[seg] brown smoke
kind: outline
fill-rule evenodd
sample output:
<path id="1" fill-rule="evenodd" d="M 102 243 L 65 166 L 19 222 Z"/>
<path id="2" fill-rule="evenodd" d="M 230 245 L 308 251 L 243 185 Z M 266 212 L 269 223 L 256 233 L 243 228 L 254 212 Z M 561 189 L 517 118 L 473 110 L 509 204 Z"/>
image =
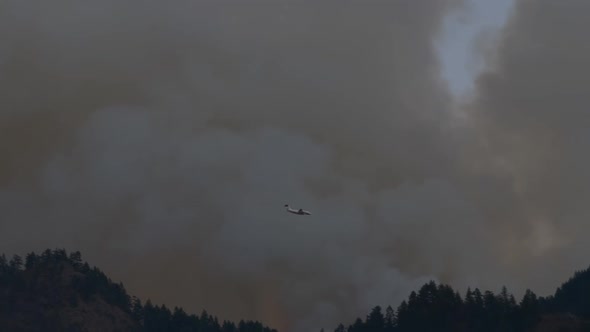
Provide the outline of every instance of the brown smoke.
<path id="1" fill-rule="evenodd" d="M 462 288 L 468 285 L 496 289 L 505 283 L 516 292 L 527 286 L 547 292 L 574 269 L 585 266 L 581 253 L 586 184 L 583 107 L 587 98 L 588 56 L 583 2 L 522 1 L 502 35 L 489 69 L 477 81 L 477 93 L 458 118 L 440 75 L 433 43 L 444 15 L 461 1 L 273 1 L 85 1 L 5 1 L 0 2 L 0 245 L 3 252 L 23 252 L 57 246 L 79 251 L 138 296 L 197 312 L 204 308 L 224 319 L 259 319 L 284 331 L 318 330 L 366 313 L 373 305 L 395 304 L 430 277 Z M 286 203 L 312 210 L 313 216 L 302 218 L 286 214 L 282 207 Z"/>
<path id="2" fill-rule="evenodd" d="M 581 254 L 587 249 L 582 236 L 585 230 L 590 179 L 587 174 L 588 159 L 584 153 L 588 140 L 588 117 L 583 113 L 590 102 L 590 43 L 583 32 L 588 25 L 590 4 L 584 1 L 557 2 L 546 0 L 534 1 L 522 0 L 517 3 L 514 14 L 502 32 L 502 38 L 493 53 L 488 53 L 489 69 L 477 79 L 477 95 L 466 109 L 475 129 L 478 143 L 468 156 L 472 165 L 489 175 L 505 177 L 508 185 L 506 196 L 511 198 L 494 209 L 502 212 L 493 221 L 497 228 L 499 242 L 503 244 L 511 267 L 509 275 L 532 288 L 548 292 L 576 269 L 585 268 L 589 261 Z"/>

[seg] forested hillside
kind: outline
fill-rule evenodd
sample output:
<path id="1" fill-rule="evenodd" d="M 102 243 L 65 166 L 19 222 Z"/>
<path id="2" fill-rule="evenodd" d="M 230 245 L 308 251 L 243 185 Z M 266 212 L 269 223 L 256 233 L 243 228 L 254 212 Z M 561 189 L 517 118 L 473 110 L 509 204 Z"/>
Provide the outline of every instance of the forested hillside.
<path id="1" fill-rule="evenodd" d="M 30 253 L 23 259 L 17 255 L 8 260 L 4 254 L 0 256 L 0 331 L 98 331 L 150 332 L 154 331 L 211 332 L 271 332 L 275 331 L 255 321 L 241 321 L 237 323 L 227 321 L 219 322 L 217 318 L 204 311 L 199 315 L 189 315 L 180 308 L 169 308 L 164 305 L 154 305 L 148 300 L 143 304 L 139 298 L 128 295 L 122 283 L 114 283 L 101 270 L 82 261 L 81 252 L 73 252 L 68 255 L 64 249 L 51 250 L 47 249 L 41 254 Z"/>
<path id="2" fill-rule="evenodd" d="M 181 308 L 154 304 L 129 295 L 122 284 L 113 282 L 101 270 L 82 261 L 80 252 L 67 253 L 64 249 L 47 250 L 40 254 L 30 253 L 24 259 L 15 254 L 8 260 L 4 254 L 0 255 L 0 331 L 115 331 L 150 332 L 154 331 L 211 332 L 278 332 L 256 321 L 222 322 L 204 310 L 200 315 L 188 314 Z M 536 332 L 575 332 L 590 331 L 590 268 L 576 273 L 556 290 L 555 294 L 547 297 L 540 297 L 528 289 L 522 298 L 517 300 L 504 286 L 499 293 L 469 288 L 462 294 L 447 285 L 430 282 L 413 292 L 397 308 L 376 306 L 365 318 L 358 318 L 348 325 L 340 324 L 333 332 Z"/>
<path id="3" fill-rule="evenodd" d="M 395 311 L 390 305 L 384 310 L 377 305 L 364 319 L 358 318 L 348 326 L 340 324 L 334 332 L 452 332 L 508 332 L 549 331 L 558 332 L 590 331 L 590 269 L 574 273 L 576 274 L 557 289 L 554 295 L 546 297 L 539 297 L 532 290 L 527 290 L 522 298 L 518 300 L 503 286 L 498 295 L 490 291 L 482 291 L 478 289 L 469 289 L 462 295 L 448 285 L 438 284 L 432 281 L 422 286 L 418 292 L 411 292 L 408 299 L 400 304 Z"/>

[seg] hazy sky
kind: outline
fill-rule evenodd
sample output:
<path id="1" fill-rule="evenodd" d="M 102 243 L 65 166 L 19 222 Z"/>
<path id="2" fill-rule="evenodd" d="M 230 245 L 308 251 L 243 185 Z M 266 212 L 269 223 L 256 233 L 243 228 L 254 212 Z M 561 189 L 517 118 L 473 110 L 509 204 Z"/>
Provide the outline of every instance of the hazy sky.
<path id="1" fill-rule="evenodd" d="M 514 0 L 497 0 L 493 1 L 479 0 L 466 0 L 464 6 L 460 9 L 447 15 L 444 22 L 442 31 L 437 43 L 437 49 L 442 65 L 442 75 L 449 83 L 449 87 L 454 94 L 461 95 L 471 92 L 473 87 L 473 80 L 485 64 L 479 52 L 475 51 L 480 43 L 490 43 L 504 25 L 513 5 Z"/>
<path id="2" fill-rule="evenodd" d="M 142 299 L 199 312 L 204 308 L 223 319 L 256 319 L 287 332 L 329 329 L 367 313 L 374 305 L 396 305 L 430 278 L 464 291 L 469 286 L 498 291 L 504 284 L 519 297 L 527 287 L 542 295 L 549 294 L 574 271 L 587 267 L 590 183 L 586 108 L 590 103 L 589 1 L 515 0 L 514 7 L 506 1 L 418 0 L 234 1 L 86 1 L 0 1 L 0 252 L 23 253 L 57 247 L 76 250 Z M 304 219 L 284 212 L 285 202 L 314 212 Z"/>

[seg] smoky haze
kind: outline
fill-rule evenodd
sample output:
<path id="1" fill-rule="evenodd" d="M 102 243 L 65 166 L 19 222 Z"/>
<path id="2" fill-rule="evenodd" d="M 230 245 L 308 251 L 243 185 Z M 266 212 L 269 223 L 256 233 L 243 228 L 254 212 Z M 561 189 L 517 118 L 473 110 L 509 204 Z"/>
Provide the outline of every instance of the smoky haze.
<path id="1" fill-rule="evenodd" d="M 86 1 L 4 1 L 0 3 L 0 250 L 10 253 L 61 247 L 78 251 L 139 297 L 196 312 L 204 308 L 223 319 L 258 319 L 282 331 L 320 330 L 363 314 L 376 305 L 395 305 L 429 278 L 457 286 L 497 289 L 505 284 L 518 295 L 526 287 L 548 293 L 574 269 L 585 267 L 583 233 L 587 184 L 583 109 L 588 98 L 588 43 L 584 36 L 586 2 L 521 1 L 489 58 L 490 68 L 477 79 L 477 91 L 470 102 L 457 109 L 441 77 L 433 44 L 445 15 L 462 4 L 458 1 L 264 1 Z M 304 218 L 284 213 L 284 203 L 310 210 L 314 215 Z"/>
<path id="2" fill-rule="evenodd" d="M 490 68 L 476 80 L 477 94 L 465 109 L 477 133 L 474 148 L 468 156 L 478 161 L 470 165 L 484 170 L 482 163 L 486 164 L 485 174 L 500 175 L 508 181 L 511 191 L 510 201 L 502 209 L 502 218 L 495 219 L 499 240 L 508 254 L 505 261 L 511 268 L 509 273 L 520 279 L 528 278 L 529 288 L 553 292 L 549 285 L 558 283 L 557 276 L 565 279 L 572 270 L 586 268 L 589 263 L 582 253 L 588 251 L 588 244 L 583 239 L 588 230 L 588 197 L 590 193 L 589 160 L 586 153 L 590 137 L 587 130 L 590 118 L 586 113 L 590 100 L 590 44 L 583 31 L 588 28 L 590 3 L 578 0 L 563 2 L 522 0 L 517 2 L 514 14 L 509 20 L 494 51 L 486 54 Z"/>

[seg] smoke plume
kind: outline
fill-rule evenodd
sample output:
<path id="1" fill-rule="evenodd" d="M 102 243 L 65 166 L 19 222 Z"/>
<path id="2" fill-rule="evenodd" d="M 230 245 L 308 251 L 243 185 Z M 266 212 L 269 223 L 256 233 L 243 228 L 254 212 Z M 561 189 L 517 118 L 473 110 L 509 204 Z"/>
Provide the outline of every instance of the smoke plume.
<path id="1" fill-rule="evenodd" d="M 456 109 L 440 75 L 433 43 L 445 14 L 461 5 L 459 0 L 385 1 L 195 1 L 4 1 L 0 3 L 0 248 L 4 252 L 24 252 L 56 246 L 78 251 L 137 296 L 199 312 L 204 308 L 223 319 L 258 319 L 282 331 L 311 331 L 362 315 L 375 305 L 395 305 L 425 281 L 433 279 L 455 285 L 497 289 L 504 284 L 517 293 L 527 287 L 548 292 L 574 269 L 584 267 L 584 200 L 588 186 L 584 108 L 588 99 L 588 47 L 584 2 L 521 1 L 489 58 L 489 67 L 477 80 L 477 91 L 470 102 Z M 310 210 L 314 215 L 302 218 L 284 213 L 284 203 Z"/>
<path id="2" fill-rule="evenodd" d="M 589 248 L 583 239 L 588 211 L 586 202 L 589 192 L 590 178 L 587 173 L 589 161 L 584 152 L 590 141 L 587 131 L 588 117 L 583 113 L 590 100 L 590 70 L 590 43 L 584 36 L 590 4 L 583 1 L 555 2 L 547 0 L 531 1 L 517 1 L 514 13 L 502 32 L 502 36 L 493 52 L 487 52 L 488 68 L 476 81 L 477 93 L 465 109 L 475 133 L 474 143 L 468 155 L 470 167 L 477 169 L 477 173 L 507 179 L 503 203 L 496 199 L 489 208 L 500 212 L 494 220 L 498 239 L 506 252 L 505 262 L 510 268 L 506 275 L 528 283 L 529 287 L 547 292 L 554 290 L 555 285 L 576 270 L 587 267 L 588 262 L 583 253 Z M 488 188 L 478 188 L 479 193 Z"/>

